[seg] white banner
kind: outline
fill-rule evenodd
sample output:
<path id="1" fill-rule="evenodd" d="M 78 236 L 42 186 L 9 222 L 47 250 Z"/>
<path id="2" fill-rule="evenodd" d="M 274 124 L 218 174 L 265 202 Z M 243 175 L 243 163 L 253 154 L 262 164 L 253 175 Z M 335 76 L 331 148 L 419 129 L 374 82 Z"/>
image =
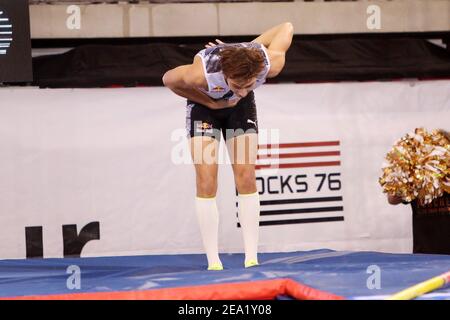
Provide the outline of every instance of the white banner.
<path id="1" fill-rule="evenodd" d="M 193 253 L 203 253 L 194 207 L 195 187 L 194 167 L 190 162 L 185 136 L 185 101 L 164 88 L 42 90 L 35 88 L 3 88 L 0 92 L 0 258 L 59 257 L 72 254 L 87 256 Z M 260 131 L 260 144 L 257 182 L 261 197 L 260 252 L 271 252 L 326 248 L 341 250 L 368 250 L 392 252 L 412 252 L 412 222 L 410 206 L 389 206 L 378 182 L 384 156 L 398 138 L 417 127 L 450 129 L 450 81 L 427 81 L 423 82 L 386 82 L 266 85 L 255 91 Z M 219 168 L 220 252 L 243 252 L 242 236 L 236 217 L 236 199 L 231 166 L 226 163 Z M 279 137 L 279 147 L 271 149 L 272 140 L 276 133 Z M 265 169 L 274 161 L 279 163 L 279 170 Z"/>

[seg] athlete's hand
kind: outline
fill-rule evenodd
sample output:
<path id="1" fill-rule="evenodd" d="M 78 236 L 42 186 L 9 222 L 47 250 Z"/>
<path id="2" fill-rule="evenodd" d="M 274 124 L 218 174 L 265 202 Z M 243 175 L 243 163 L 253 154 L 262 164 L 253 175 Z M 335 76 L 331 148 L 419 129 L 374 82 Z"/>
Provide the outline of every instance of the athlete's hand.
<path id="1" fill-rule="evenodd" d="M 204 46 L 207 48 L 209 48 L 222 44 L 224 44 L 224 42 L 220 41 L 222 40 L 216 39 L 214 40 L 218 43 L 210 42 Z"/>
<path id="2" fill-rule="evenodd" d="M 403 200 L 400 196 L 394 195 L 392 195 L 388 194 L 388 202 L 392 205 L 396 205 L 403 202 Z"/>
<path id="3" fill-rule="evenodd" d="M 224 99 L 216 100 L 209 105 L 208 106 L 209 108 L 214 109 L 220 109 L 231 108 L 235 106 L 236 106 L 240 99 L 238 98 L 230 100 L 226 99 Z"/>

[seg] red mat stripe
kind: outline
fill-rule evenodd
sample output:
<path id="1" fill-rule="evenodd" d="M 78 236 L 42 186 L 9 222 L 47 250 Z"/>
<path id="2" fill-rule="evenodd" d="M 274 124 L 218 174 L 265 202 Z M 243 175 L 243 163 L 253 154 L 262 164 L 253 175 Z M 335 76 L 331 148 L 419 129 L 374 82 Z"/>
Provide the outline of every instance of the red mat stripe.
<path id="1" fill-rule="evenodd" d="M 269 300 L 274 299 L 279 295 L 287 295 L 299 300 L 341 300 L 345 298 L 343 297 L 319 290 L 313 288 L 299 283 L 290 279 L 277 279 L 273 280 L 268 280 L 234 283 L 207 285 L 187 287 L 134 291 L 106 292 L 78 293 L 67 294 L 47 295 L 24 296 L 8 298 L 0 298 L 8 300 Z"/>

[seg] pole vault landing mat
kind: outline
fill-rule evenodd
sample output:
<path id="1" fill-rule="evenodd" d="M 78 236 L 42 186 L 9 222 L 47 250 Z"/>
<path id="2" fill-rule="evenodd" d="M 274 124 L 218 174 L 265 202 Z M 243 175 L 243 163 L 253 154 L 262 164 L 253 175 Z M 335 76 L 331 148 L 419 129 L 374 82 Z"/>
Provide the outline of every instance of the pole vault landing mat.
<path id="1" fill-rule="evenodd" d="M 225 269 L 221 271 L 206 271 L 206 259 L 204 254 L 160 255 L 83 258 L 7 260 L 0 260 L 0 298 L 15 299 L 183 299 L 195 300 L 216 299 L 251 300 L 272 299 L 383 299 L 402 290 L 446 272 L 450 269 L 450 255 L 392 254 L 369 252 L 341 252 L 329 250 L 316 250 L 305 252 L 275 253 L 264 253 L 259 255 L 260 265 L 246 269 L 242 266 L 244 258 L 242 254 L 222 254 L 221 258 Z M 418 299 L 450 299 L 450 287 L 448 286 L 418 297 Z"/>

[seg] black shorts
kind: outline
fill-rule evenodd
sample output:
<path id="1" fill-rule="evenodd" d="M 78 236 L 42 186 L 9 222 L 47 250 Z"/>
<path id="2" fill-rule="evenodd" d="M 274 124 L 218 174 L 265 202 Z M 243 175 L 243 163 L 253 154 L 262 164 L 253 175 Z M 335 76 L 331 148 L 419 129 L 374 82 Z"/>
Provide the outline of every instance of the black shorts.
<path id="1" fill-rule="evenodd" d="M 236 106 L 229 108 L 215 110 L 194 102 L 188 100 L 186 108 L 186 126 L 188 138 L 196 136 L 209 136 L 219 140 L 222 133 L 226 140 L 233 137 L 248 133 L 258 133 L 257 114 L 253 90 L 246 97 L 241 99 Z"/>

